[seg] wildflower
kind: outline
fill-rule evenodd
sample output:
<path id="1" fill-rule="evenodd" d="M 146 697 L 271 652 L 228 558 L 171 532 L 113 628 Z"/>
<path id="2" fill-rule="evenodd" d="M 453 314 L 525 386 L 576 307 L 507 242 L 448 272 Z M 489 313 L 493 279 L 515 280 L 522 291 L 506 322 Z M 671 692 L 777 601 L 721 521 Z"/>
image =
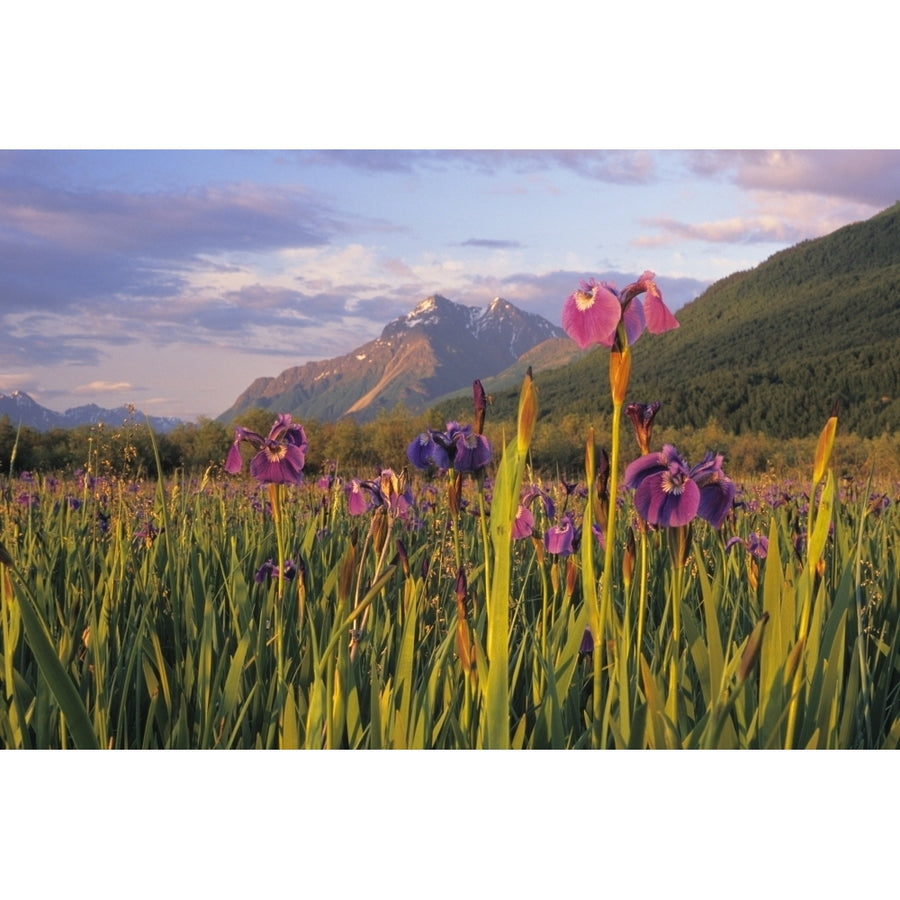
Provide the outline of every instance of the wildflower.
<path id="1" fill-rule="evenodd" d="M 552 526 L 545 532 L 544 545 L 547 552 L 563 556 L 571 555 L 574 551 L 575 528 L 571 516 L 566 513 L 557 525 Z"/>
<path id="2" fill-rule="evenodd" d="M 703 461 L 692 468 L 689 474 L 700 490 L 700 502 L 697 514 L 717 529 L 721 527 L 732 506 L 736 489 L 734 483 L 722 470 L 723 457 L 708 452 Z"/>
<path id="3" fill-rule="evenodd" d="M 757 559 L 762 559 L 766 558 L 768 550 L 768 538 L 756 532 L 752 532 L 746 540 L 738 536 L 732 537 L 726 544 L 725 548 L 726 552 L 730 551 L 733 546 L 737 544 L 742 544 L 751 555 Z"/>
<path id="4" fill-rule="evenodd" d="M 412 493 L 407 481 L 405 470 L 398 475 L 390 468 L 381 471 L 377 480 L 363 481 L 357 478 L 351 479 L 344 487 L 348 500 L 348 510 L 351 515 L 360 515 L 372 508 L 384 507 L 397 514 L 403 514 L 413 503 Z M 369 500 L 363 493 L 363 489 L 369 494 Z"/>
<path id="5" fill-rule="evenodd" d="M 450 469 L 450 460 L 445 448 L 437 443 L 434 438 L 435 432 L 430 429 L 420 434 L 408 445 L 407 456 L 413 466 L 419 469 L 427 469 L 432 466 L 442 469 Z"/>
<path id="6" fill-rule="evenodd" d="M 259 449 L 250 462 L 250 473 L 259 483 L 280 484 L 299 484 L 302 480 L 302 474 L 308 442 L 302 425 L 293 422 L 290 414 L 280 414 L 276 419 L 267 438 L 240 426 L 235 428 L 235 439 L 226 459 L 225 470 L 232 474 L 240 473 L 243 462 L 240 451 L 240 443 L 244 440 Z"/>
<path id="7" fill-rule="evenodd" d="M 257 584 L 264 582 L 267 578 L 272 578 L 276 579 L 280 577 L 279 566 L 274 560 L 270 558 L 259 567 L 254 576 L 254 579 Z M 293 560 L 288 559 L 284 561 L 282 570 L 285 580 L 292 580 L 297 576 L 298 569 Z"/>
<path id="8" fill-rule="evenodd" d="M 416 468 L 428 469 L 431 465 L 443 470 L 453 469 L 457 472 L 476 472 L 489 465 L 492 455 L 492 448 L 487 438 L 473 430 L 472 425 L 463 426 L 454 421 L 447 423 L 447 428 L 445 432 L 429 429 L 419 435 L 407 446 L 407 457 Z"/>
<path id="9" fill-rule="evenodd" d="M 512 538 L 516 540 L 531 536 L 533 531 L 534 523 L 533 513 L 525 506 L 519 503 L 513 524 L 512 531 Z"/>
<path id="10" fill-rule="evenodd" d="M 754 531 L 747 539 L 747 550 L 758 559 L 765 559 L 769 552 L 769 540 L 764 534 Z"/>
<path id="11" fill-rule="evenodd" d="M 624 412 L 628 415 L 632 422 L 636 439 L 642 455 L 649 453 L 650 443 L 654 418 L 660 407 L 659 400 L 649 404 L 637 403 L 631 403 L 626 406 Z"/>
<path id="12" fill-rule="evenodd" d="M 652 333 L 661 333 L 678 327 L 678 323 L 664 303 L 653 272 L 645 271 L 638 280 L 628 285 L 620 294 L 612 283 L 596 283 L 593 279 L 580 282 L 580 286 L 565 301 L 562 314 L 562 325 L 567 334 L 584 349 L 594 343 L 613 348 L 620 323 L 624 326 L 629 347 L 637 340 L 645 328 Z M 643 302 L 637 299 L 639 294 L 647 294 Z"/>
<path id="13" fill-rule="evenodd" d="M 638 514 L 647 522 L 664 527 L 686 525 L 694 519 L 700 506 L 700 489 L 691 477 L 691 471 L 674 446 L 666 444 L 659 453 L 643 455 L 628 466 L 625 472 L 625 486 L 635 490 L 634 501 Z"/>
<path id="14" fill-rule="evenodd" d="M 581 643 L 579 649 L 579 656 L 585 656 L 593 653 L 594 645 L 593 637 L 589 627 L 586 627 L 582 637 Z"/>
<path id="15" fill-rule="evenodd" d="M 453 437 L 456 448 L 456 454 L 454 462 L 454 469 L 459 473 L 468 472 L 474 473 L 483 469 L 490 463 L 492 455 L 492 448 L 487 438 L 471 430 L 471 426 L 466 426 L 466 428 L 458 430 Z"/>
<path id="16" fill-rule="evenodd" d="M 523 494 L 521 502 L 525 506 L 530 508 L 532 502 L 536 499 L 540 500 L 546 516 L 551 519 L 556 518 L 556 506 L 552 496 L 537 485 L 531 485 Z"/>
<path id="17" fill-rule="evenodd" d="M 634 503 L 639 515 L 648 523 L 664 527 L 686 525 L 698 515 L 717 529 L 721 527 L 732 506 L 736 489 L 734 483 L 722 470 L 722 456 L 707 453 L 702 462 L 689 469 L 687 464 L 672 445 L 666 444 L 661 452 L 644 455 L 630 464 L 625 471 L 625 486 L 635 489 Z"/>
<path id="18" fill-rule="evenodd" d="M 655 274 L 649 271 L 645 271 L 638 280 L 625 288 L 622 293 L 622 305 L 628 304 L 632 297 L 640 293 L 646 293 L 643 303 L 642 313 L 646 323 L 647 330 L 654 334 L 659 334 L 676 328 L 680 325 L 665 305 L 660 291 L 654 280 Z M 629 335 L 629 344 L 634 342 Z"/>
<path id="19" fill-rule="evenodd" d="M 362 491 L 363 484 L 358 478 L 353 478 L 345 485 L 344 490 L 347 496 L 348 504 L 348 510 L 351 515 L 360 515 L 366 512 L 370 505 Z"/>
<path id="20" fill-rule="evenodd" d="M 596 283 L 592 277 L 589 281 L 582 280 L 579 287 L 569 295 L 564 304 L 562 314 L 562 325 L 567 334 L 583 348 L 595 343 L 611 346 L 622 312 L 618 296 L 613 286 L 605 283 Z"/>

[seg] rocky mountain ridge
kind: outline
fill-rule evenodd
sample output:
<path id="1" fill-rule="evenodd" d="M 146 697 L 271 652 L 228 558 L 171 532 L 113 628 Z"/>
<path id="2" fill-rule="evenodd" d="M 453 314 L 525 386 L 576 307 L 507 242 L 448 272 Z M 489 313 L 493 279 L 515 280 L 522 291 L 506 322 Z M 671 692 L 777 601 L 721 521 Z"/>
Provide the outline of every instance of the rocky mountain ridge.
<path id="1" fill-rule="evenodd" d="M 485 308 L 465 306 L 436 293 L 420 301 L 411 312 L 387 324 L 379 337 L 338 358 L 311 362 L 285 370 L 277 376 L 257 378 L 218 419 L 229 423 L 254 406 L 328 421 L 349 415 L 362 422 L 401 403 L 410 411 L 423 411 L 438 397 L 471 384 L 474 378 L 486 378 L 501 372 L 541 343 L 565 337 L 562 329 L 538 315 L 522 311 L 503 298 L 496 298 Z"/>

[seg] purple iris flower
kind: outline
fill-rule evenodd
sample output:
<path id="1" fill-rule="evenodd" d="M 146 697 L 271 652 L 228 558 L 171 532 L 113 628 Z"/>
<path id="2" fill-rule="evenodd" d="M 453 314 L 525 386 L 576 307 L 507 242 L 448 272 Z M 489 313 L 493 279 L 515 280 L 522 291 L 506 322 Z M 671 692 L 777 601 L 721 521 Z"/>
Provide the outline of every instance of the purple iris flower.
<path id="1" fill-rule="evenodd" d="M 595 343 L 609 347 L 613 346 L 620 321 L 624 325 L 629 345 L 634 344 L 646 327 L 651 333 L 660 333 L 678 327 L 678 323 L 664 303 L 653 272 L 645 271 L 636 282 L 629 284 L 620 294 L 612 283 L 598 283 L 593 279 L 580 282 L 580 286 L 563 302 L 562 323 L 566 333 L 584 349 Z M 643 301 L 637 299 L 638 294 L 647 294 Z"/>
<path id="2" fill-rule="evenodd" d="M 399 515 L 404 515 L 413 504 L 413 498 L 411 488 L 406 480 L 405 471 L 399 476 L 391 469 L 381 470 L 379 478 L 371 481 L 364 481 L 354 478 L 344 486 L 348 501 L 348 510 L 351 515 L 360 515 L 372 508 L 382 506 Z M 368 500 L 365 495 L 364 490 L 368 495 Z"/>
<path id="3" fill-rule="evenodd" d="M 579 649 L 579 654 L 583 656 L 584 655 L 592 654 L 594 647 L 593 637 L 589 627 L 587 627 L 584 631 Z"/>
<path id="4" fill-rule="evenodd" d="M 453 435 L 453 439 L 456 446 L 456 453 L 454 461 L 454 471 L 465 473 L 474 473 L 485 468 L 491 461 L 492 449 L 488 440 L 484 435 L 476 433 L 470 425 L 457 430 Z"/>
<path id="5" fill-rule="evenodd" d="M 440 469 L 448 469 L 450 465 L 450 460 L 446 449 L 436 443 L 433 436 L 434 432 L 430 429 L 418 435 L 409 445 L 407 449 L 407 456 L 413 466 L 419 469 L 427 469 L 434 465 Z"/>
<path id="6" fill-rule="evenodd" d="M 738 536 L 732 537 L 726 544 L 725 549 L 728 553 L 736 544 L 740 544 L 744 545 L 748 552 L 757 559 L 762 559 L 766 558 L 768 550 L 768 538 L 756 532 L 752 532 L 746 540 Z"/>
<path id="7" fill-rule="evenodd" d="M 697 514 L 708 522 L 716 529 L 720 528 L 731 509 L 735 494 L 735 485 L 722 469 L 722 456 L 708 452 L 703 461 L 692 468 L 690 474 L 700 491 L 700 502 Z"/>
<path id="8" fill-rule="evenodd" d="M 575 531 L 573 520 L 570 515 L 566 513 L 558 524 L 550 527 L 544 535 L 544 545 L 547 552 L 563 556 L 571 555 L 574 551 Z"/>
<path id="9" fill-rule="evenodd" d="M 512 538 L 516 540 L 525 538 L 532 535 L 534 524 L 534 516 L 526 506 L 519 504 L 512 529 Z"/>
<path id="10" fill-rule="evenodd" d="M 358 478 L 352 478 L 344 487 L 348 502 L 348 510 L 351 515 L 360 515 L 366 512 L 370 505 L 368 499 L 363 493 L 363 484 Z"/>
<path id="11" fill-rule="evenodd" d="M 638 514 L 648 523 L 665 527 L 686 525 L 694 519 L 700 506 L 700 489 L 692 479 L 689 468 L 674 446 L 666 444 L 660 452 L 643 455 L 628 466 L 625 472 L 625 486 L 635 490 L 634 503 Z"/>
<path id="12" fill-rule="evenodd" d="M 533 500 L 540 499 L 544 509 L 545 515 L 550 519 L 556 518 L 556 505 L 551 495 L 534 484 L 523 493 L 522 500 L 523 505 L 530 507 Z"/>
<path id="13" fill-rule="evenodd" d="M 293 422 L 290 414 L 279 414 L 274 423 L 267 438 L 240 426 L 236 427 L 234 442 L 229 450 L 224 469 L 231 474 L 240 473 L 243 462 L 240 450 L 240 442 L 245 441 L 259 449 L 250 462 L 250 473 L 259 483 L 296 484 L 302 483 L 302 474 L 308 442 L 302 425 Z"/>
<path id="14" fill-rule="evenodd" d="M 433 466 L 443 470 L 453 469 L 459 473 L 476 472 L 484 468 L 491 462 L 492 448 L 487 438 L 473 430 L 472 425 L 462 426 L 456 421 L 447 423 L 447 428 L 445 432 L 429 429 L 416 437 L 407 448 L 408 459 L 416 468 L 427 469 Z"/>
<path id="15" fill-rule="evenodd" d="M 660 452 L 645 454 L 630 464 L 625 470 L 625 486 L 635 490 L 634 501 L 637 512 L 648 523 L 664 527 L 687 525 L 698 515 L 718 530 L 731 509 L 736 487 L 721 468 L 722 455 L 707 454 L 702 462 L 689 469 L 687 464 L 672 445 L 666 444 Z"/>
<path id="16" fill-rule="evenodd" d="M 279 568 L 277 562 L 270 558 L 259 567 L 254 576 L 254 581 L 258 584 L 263 582 L 268 578 L 279 578 Z M 293 580 L 297 574 L 297 567 L 291 558 L 284 561 L 283 573 L 286 580 Z"/>

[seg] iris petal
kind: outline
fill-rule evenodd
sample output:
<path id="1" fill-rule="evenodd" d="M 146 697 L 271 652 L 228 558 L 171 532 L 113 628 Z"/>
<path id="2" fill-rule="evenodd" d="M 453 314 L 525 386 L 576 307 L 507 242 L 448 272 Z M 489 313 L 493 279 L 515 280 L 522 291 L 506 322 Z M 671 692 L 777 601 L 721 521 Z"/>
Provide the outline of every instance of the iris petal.
<path id="1" fill-rule="evenodd" d="M 656 284 L 651 282 L 644 300 L 644 312 L 647 328 L 652 334 L 659 334 L 679 327 L 679 323 L 663 302 L 662 296 Z"/>
<path id="2" fill-rule="evenodd" d="M 580 310 L 577 298 L 580 291 L 573 292 L 564 303 L 562 313 L 562 326 L 567 333 L 583 350 L 594 343 L 611 346 L 621 313 L 621 307 L 618 299 L 614 293 L 603 285 L 594 285 L 592 294 L 593 300 L 590 306 Z"/>

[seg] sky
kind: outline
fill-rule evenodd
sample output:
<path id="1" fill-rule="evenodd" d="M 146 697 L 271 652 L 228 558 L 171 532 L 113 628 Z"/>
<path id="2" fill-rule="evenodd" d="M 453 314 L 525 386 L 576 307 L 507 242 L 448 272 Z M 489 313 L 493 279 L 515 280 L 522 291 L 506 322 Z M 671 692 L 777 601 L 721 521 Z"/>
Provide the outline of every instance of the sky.
<path id="1" fill-rule="evenodd" d="M 559 0 L 553 17 L 462 1 L 437 25 L 406 0 L 379 5 L 348 3 L 298 14 L 292 6 L 261 0 L 250 19 L 235 6 L 161 1 L 136 24 L 120 19 L 117 5 L 91 0 L 77 8 L 55 3 L 12 10 L 0 61 L 0 83 L 14 86 L 0 101 L 0 392 L 24 391 L 50 409 L 131 403 L 147 413 L 191 420 L 221 415 L 255 378 L 353 351 L 432 293 L 481 308 L 498 295 L 559 325 L 562 302 L 584 277 L 624 284 L 650 269 L 675 311 L 719 278 L 755 266 L 780 249 L 864 219 L 900 200 L 900 153 L 874 86 L 892 83 L 890 37 L 875 24 L 879 7 L 861 0 L 854 21 L 809 20 L 800 13 L 765 0 L 724 40 L 684 30 L 684 22 L 711 22 L 712 3 L 646 4 L 632 11 Z M 867 49 L 865 68 L 827 65 L 861 40 Z M 854 76 L 867 79 L 866 90 L 853 93 Z"/>
<path id="2" fill-rule="evenodd" d="M 434 292 L 469 306 L 485 306 L 498 295 L 559 325 L 562 301 L 581 279 L 591 276 L 623 285 L 648 268 L 656 273 L 664 297 L 675 310 L 698 295 L 714 280 L 753 267 L 782 248 L 863 219 L 900 200 L 900 151 L 690 151 L 138 150 L 0 150 L 0 392 L 25 391 L 41 404 L 59 410 L 91 402 L 107 407 L 129 402 L 148 413 L 192 420 L 220 415 L 257 376 L 274 376 L 289 366 L 341 355 L 378 336 L 385 325 Z"/>

